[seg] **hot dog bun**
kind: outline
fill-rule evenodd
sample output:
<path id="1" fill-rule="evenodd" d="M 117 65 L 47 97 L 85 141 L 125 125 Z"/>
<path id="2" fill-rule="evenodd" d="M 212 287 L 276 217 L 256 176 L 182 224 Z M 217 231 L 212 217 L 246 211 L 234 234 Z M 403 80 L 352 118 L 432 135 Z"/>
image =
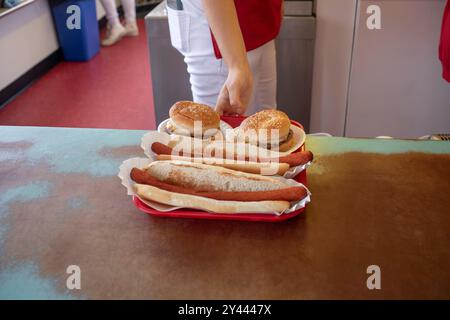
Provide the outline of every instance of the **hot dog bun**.
<path id="1" fill-rule="evenodd" d="M 157 160 L 175 160 L 199 163 L 207 164 L 222 167 L 233 170 L 256 174 L 267 175 L 284 175 L 289 168 L 289 164 L 285 163 L 281 163 L 273 162 L 265 163 L 245 161 L 240 161 L 228 159 L 212 158 L 205 158 L 201 157 L 197 158 L 187 157 L 172 155 L 162 154 L 156 156 Z"/>
<path id="2" fill-rule="evenodd" d="M 286 201 L 297 201 L 306 197 L 307 195 L 307 191 L 302 185 L 293 185 L 285 188 L 266 191 L 200 191 L 193 188 L 180 185 L 171 184 L 160 180 L 155 177 L 148 171 L 136 168 L 133 168 L 130 173 L 132 180 L 139 184 L 150 185 L 167 191 L 204 197 L 218 200 L 235 201 L 265 201 L 269 200 Z"/>
<path id="3" fill-rule="evenodd" d="M 248 202 L 240 201 L 224 201 L 186 194 L 176 193 L 160 189 L 154 186 L 139 184 L 135 184 L 134 186 L 136 194 L 144 199 L 170 205 L 174 206 L 198 209 L 213 212 L 238 213 L 266 213 L 281 212 L 288 209 L 291 204 L 287 201 L 252 201 Z"/>
<path id="4" fill-rule="evenodd" d="M 147 167 L 146 171 L 159 180 L 175 185 L 179 185 L 199 191 L 224 191 L 228 192 L 251 191 L 267 191 L 281 189 L 291 186 L 282 180 L 270 177 L 247 173 L 199 163 L 172 160 L 170 161 L 154 161 Z"/>

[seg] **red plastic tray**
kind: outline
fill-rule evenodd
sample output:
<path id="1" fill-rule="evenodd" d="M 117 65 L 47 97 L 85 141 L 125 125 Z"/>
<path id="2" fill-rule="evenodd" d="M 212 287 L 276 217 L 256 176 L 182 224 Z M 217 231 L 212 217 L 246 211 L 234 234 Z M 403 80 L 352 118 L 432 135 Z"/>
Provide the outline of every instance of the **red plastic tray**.
<path id="1" fill-rule="evenodd" d="M 287 220 L 299 215 L 304 211 L 304 208 L 292 212 L 288 214 L 284 214 L 279 216 L 268 214 L 257 214 L 259 213 L 249 214 L 209 213 L 204 211 L 193 209 L 186 209 L 184 208 L 168 212 L 162 212 L 149 207 L 138 198 L 133 195 L 133 203 L 138 209 L 146 213 L 154 216 L 174 218 L 192 218 L 199 219 L 222 220 L 250 221 L 257 222 L 279 222 Z M 223 116 L 220 118 L 234 128 L 240 125 L 240 123 L 246 118 L 241 116 L 232 117 L 228 116 Z M 304 170 L 293 179 L 307 186 L 306 170 Z M 304 128 L 298 122 L 290 121 L 295 125 Z M 306 148 L 304 144 L 301 148 L 302 149 Z"/>

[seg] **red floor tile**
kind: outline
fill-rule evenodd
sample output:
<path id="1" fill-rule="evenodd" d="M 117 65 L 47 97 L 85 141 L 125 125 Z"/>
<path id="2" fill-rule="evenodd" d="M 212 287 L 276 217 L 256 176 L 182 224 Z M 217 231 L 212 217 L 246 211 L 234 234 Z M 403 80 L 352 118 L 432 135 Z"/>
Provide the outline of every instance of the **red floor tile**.
<path id="1" fill-rule="evenodd" d="M 130 129 L 155 129 L 149 57 L 145 32 L 144 20 L 140 19 L 138 23 L 141 34 L 137 37 L 127 37 L 114 46 L 106 48 L 102 47 L 99 54 L 87 62 L 62 62 L 53 68 L 12 101 L 0 110 L 0 125 L 55 126 Z"/>

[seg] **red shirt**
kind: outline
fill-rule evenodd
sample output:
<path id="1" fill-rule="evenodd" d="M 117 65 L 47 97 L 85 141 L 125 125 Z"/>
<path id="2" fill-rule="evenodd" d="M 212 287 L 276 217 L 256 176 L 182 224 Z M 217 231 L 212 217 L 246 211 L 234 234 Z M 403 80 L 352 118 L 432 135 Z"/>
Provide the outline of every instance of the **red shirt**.
<path id="1" fill-rule="evenodd" d="M 243 37 L 246 49 L 248 51 L 255 49 L 276 38 L 279 32 L 281 24 L 281 12 L 282 0 L 234 0 L 240 27 Z M 211 34 L 215 54 L 218 59 L 222 57 L 216 41 L 212 33 Z"/>
<path id="2" fill-rule="evenodd" d="M 449 82 L 450 82 L 450 0 L 447 3 L 444 13 L 442 25 L 441 36 L 439 48 L 439 57 L 442 63 L 443 69 L 443 78 Z"/>

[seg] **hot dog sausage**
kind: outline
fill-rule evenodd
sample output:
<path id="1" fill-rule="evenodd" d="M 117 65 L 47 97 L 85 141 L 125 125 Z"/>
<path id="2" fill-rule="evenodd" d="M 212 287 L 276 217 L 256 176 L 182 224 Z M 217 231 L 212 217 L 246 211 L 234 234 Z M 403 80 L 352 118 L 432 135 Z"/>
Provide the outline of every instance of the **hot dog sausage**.
<path id="1" fill-rule="evenodd" d="M 303 151 L 301 151 L 290 154 L 286 156 L 283 156 L 278 159 L 278 161 L 283 163 L 287 163 L 292 167 L 305 164 L 313 160 L 313 155 L 311 151 L 307 150 Z"/>
<path id="2" fill-rule="evenodd" d="M 257 159 L 258 162 L 275 162 L 288 163 L 290 167 L 292 167 L 305 164 L 313 160 L 313 155 L 311 151 L 305 150 L 306 151 L 301 151 L 290 154 L 286 156 L 283 156 L 277 159 L 270 158 L 266 159 Z M 152 151 L 156 154 L 160 155 L 163 154 L 168 155 L 172 155 L 172 148 L 164 144 L 158 142 L 154 142 L 151 147 Z M 250 158 L 246 157 L 246 162 Z M 180 157 L 183 154 L 179 154 Z"/>
<path id="3" fill-rule="evenodd" d="M 151 146 L 151 150 L 156 154 L 159 155 L 163 154 L 167 155 L 171 155 L 172 153 L 172 148 L 162 143 L 158 142 L 154 142 Z"/>

